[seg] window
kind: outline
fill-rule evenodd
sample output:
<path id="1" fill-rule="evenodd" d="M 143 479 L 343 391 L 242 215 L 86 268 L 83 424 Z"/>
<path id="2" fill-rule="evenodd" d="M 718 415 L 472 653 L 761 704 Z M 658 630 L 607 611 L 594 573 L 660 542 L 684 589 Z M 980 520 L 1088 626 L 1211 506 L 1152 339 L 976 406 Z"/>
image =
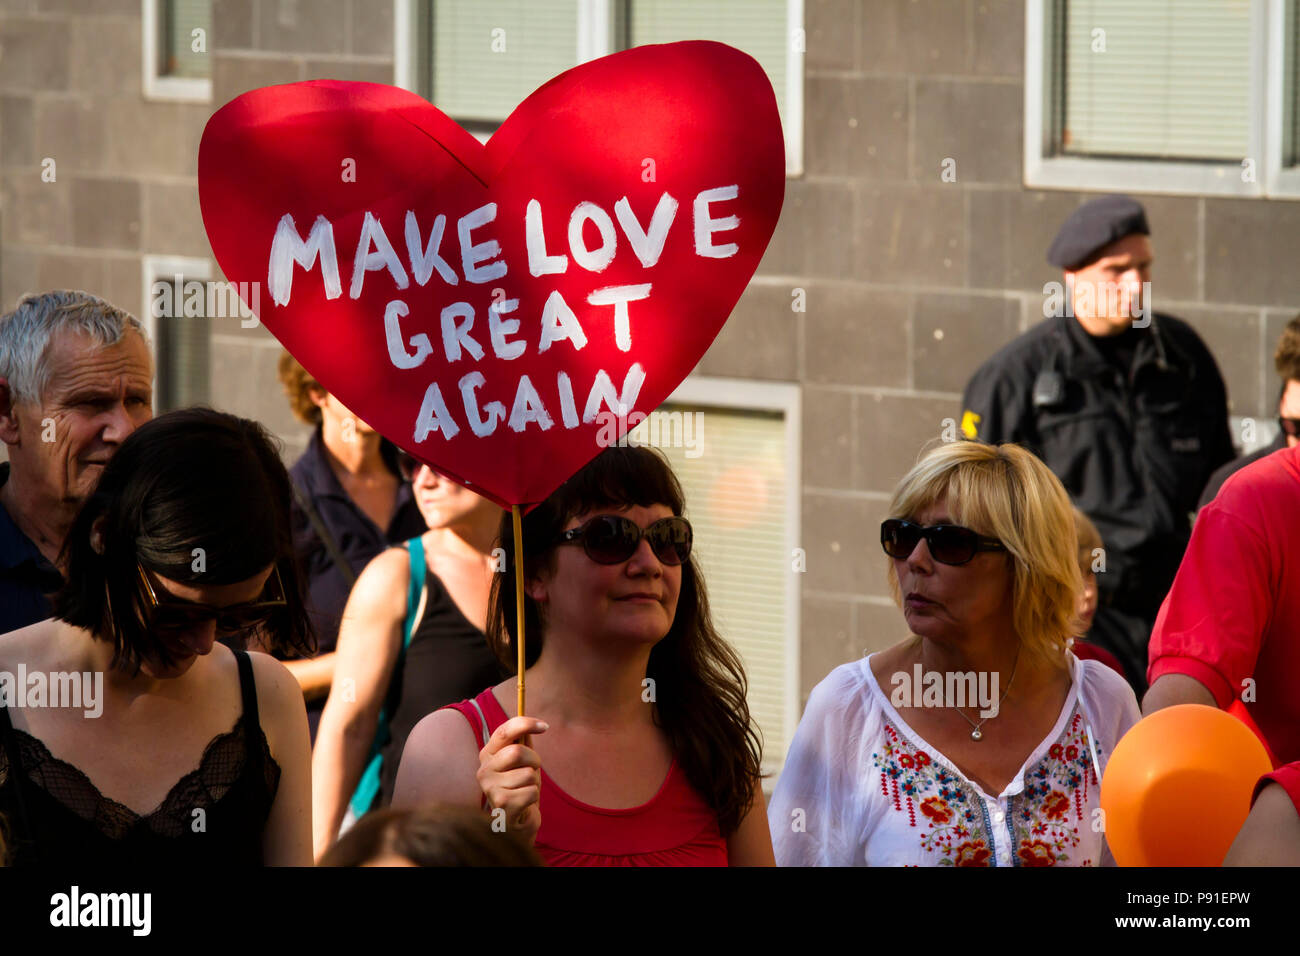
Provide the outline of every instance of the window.
<path id="1" fill-rule="evenodd" d="M 212 0 L 142 0 L 142 36 L 144 93 L 146 98 L 198 102 L 211 101 L 211 71 L 208 42 L 211 31 Z"/>
<path id="2" fill-rule="evenodd" d="M 1029 186 L 1249 196 L 1300 195 L 1300 129 L 1296 99 L 1296 0 L 1026 0 L 1026 60 L 1025 181 Z"/>
<path id="3" fill-rule="evenodd" d="M 786 133 L 787 173 L 798 176 L 802 163 L 803 18 L 802 0 L 398 0 L 395 20 L 396 84 L 419 93 L 484 140 L 528 94 L 552 77 L 576 64 L 634 46 L 690 39 L 710 39 L 728 43 L 754 56 L 772 81 Z"/>
<path id="4" fill-rule="evenodd" d="M 684 488 L 687 515 L 695 534 L 694 551 L 706 581 L 715 627 L 742 657 L 749 684 L 748 706 L 763 735 L 764 770 L 779 773 L 798 719 L 799 683 L 799 587 L 796 552 L 799 517 L 799 393 L 798 386 L 691 377 L 657 411 L 631 431 L 629 439 L 656 447 L 667 456 Z"/>
<path id="5" fill-rule="evenodd" d="M 210 355 L 210 332 L 208 316 L 210 261 L 200 258 L 145 256 L 143 262 L 143 308 L 140 314 L 152 344 L 155 369 L 154 405 L 156 414 L 209 402 Z"/>

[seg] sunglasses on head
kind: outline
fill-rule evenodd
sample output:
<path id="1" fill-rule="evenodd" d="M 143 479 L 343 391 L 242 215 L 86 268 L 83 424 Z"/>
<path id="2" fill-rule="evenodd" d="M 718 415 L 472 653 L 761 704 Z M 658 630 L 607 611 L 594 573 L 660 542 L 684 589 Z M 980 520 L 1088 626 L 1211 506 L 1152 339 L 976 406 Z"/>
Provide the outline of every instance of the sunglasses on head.
<path id="1" fill-rule="evenodd" d="M 176 599 L 160 600 L 142 564 L 137 562 L 138 575 L 141 583 L 145 623 L 151 629 L 162 631 L 179 631 L 188 630 L 212 620 L 216 621 L 216 631 L 221 634 L 232 634 L 242 632 L 266 623 L 287 605 L 278 568 L 274 566 L 263 597 L 255 601 L 221 607 Z"/>
<path id="2" fill-rule="evenodd" d="M 690 556 L 693 537 L 690 524 L 683 517 L 668 517 L 656 521 L 643 530 L 629 518 L 617 515 L 598 515 L 580 526 L 561 533 L 557 539 L 560 544 L 581 541 L 588 558 L 599 564 L 610 565 L 624 562 L 632 557 L 643 538 L 647 540 L 656 558 L 664 565 L 677 566 L 684 564 Z"/>
<path id="3" fill-rule="evenodd" d="M 983 537 L 973 530 L 958 525 L 944 525 L 924 526 L 902 519 L 886 519 L 881 526 L 881 543 L 886 554 L 895 559 L 907 559 L 922 539 L 926 541 L 931 557 L 938 562 L 950 565 L 963 565 L 972 560 L 978 552 L 1005 550 L 1005 546 L 997 540 Z"/>
<path id="4" fill-rule="evenodd" d="M 1300 437 L 1300 419 L 1279 417 L 1278 421 L 1281 431 L 1289 437 Z"/>

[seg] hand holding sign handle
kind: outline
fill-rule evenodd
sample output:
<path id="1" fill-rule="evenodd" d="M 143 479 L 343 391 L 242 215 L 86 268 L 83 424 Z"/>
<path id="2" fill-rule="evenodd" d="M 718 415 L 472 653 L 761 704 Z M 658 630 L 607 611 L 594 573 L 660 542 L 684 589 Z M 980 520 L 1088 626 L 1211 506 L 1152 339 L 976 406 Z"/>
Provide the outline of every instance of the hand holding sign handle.
<path id="1" fill-rule="evenodd" d="M 784 149 L 775 96 L 760 66 L 747 55 L 720 43 L 696 41 L 630 49 L 568 70 L 527 97 L 484 146 L 427 102 L 406 91 L 375 84 L 318 81 L 252 90 L 217 111 L 206 126 L 199 155 L 200 202 L 210 243 L 227 280 L 241 289 L 267 284 L 258 317 L 319 383 L 386 437 L 460 483 L 508 508 L 539 502 L 600 451 L 602 433 L 620 434 L 667 398 L 710 346 L 757 267 L 780 215 L 784 185 Z"/>

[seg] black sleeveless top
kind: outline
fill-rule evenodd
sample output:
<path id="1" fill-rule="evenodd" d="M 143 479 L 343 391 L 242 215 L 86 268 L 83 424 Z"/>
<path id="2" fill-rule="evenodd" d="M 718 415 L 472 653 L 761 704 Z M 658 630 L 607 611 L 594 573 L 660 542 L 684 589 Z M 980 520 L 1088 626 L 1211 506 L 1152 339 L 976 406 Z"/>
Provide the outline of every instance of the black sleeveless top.
<path id="1" fill-rule="evenodd" d="M 13 727 L 6 709 L 0 706 L 0 815 L 6 822 L 8 865 L 149 867 L 162 866 L 261 866 L 262 838 L 281 775 L 260 725 L 252 666 L 246 652 L 236 651 L 244 710 L 231 731 L 210 740 L 197 769 L 180 779 L 155 811 L 143 816 L 103 796 L 79 768 L 53 757 L 40 740 Z"/>
<path id="2" fill-rule="evenodd" d="M 403 748 L 410 732 L 423 717 L 445 705 L 469 698 L 505 678 L 484 633 L 464 616 L 440 579 L 431 571 L 426 571 L 427 600 L 424 613 L 407 649 L 401 673 L 393 676 L 398 683 L 397 705 L 390 709 L 390 741 L 381 751 L 382 759 L 377 807 L 389 806 Z"/>

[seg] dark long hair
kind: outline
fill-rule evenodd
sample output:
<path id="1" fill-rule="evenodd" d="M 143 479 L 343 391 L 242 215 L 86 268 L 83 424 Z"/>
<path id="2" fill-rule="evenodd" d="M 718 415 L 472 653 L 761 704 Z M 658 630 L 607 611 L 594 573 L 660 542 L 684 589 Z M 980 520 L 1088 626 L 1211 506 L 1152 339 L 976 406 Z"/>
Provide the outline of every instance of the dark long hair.
<path id="1" fill-rule="evenodd" d="M 674 755 L 692 785 L 715 810 L 724 837 L 735 831 L 752 805 L 761 777 L 761 740 L 750 715 L 746 697 L 747 684 L 740 658 L 713 628 L 704 582 L 693 556 L 684 566 L 675 617 L 667 635 L 651 651 L 646 672 L 656 688 L 656 722 L 668 736 Z M 642 447 L 609 447 L 522 519 L 525 579 L 531 578 L 544 568 L 553 569 L 556 538 L 572 517 L 596 508 L 665 505 L 678 517 L 685 511 L 682 490 L 667 461 L 658 452 Z M 517 653 L 513 531 L 510 514 L 504 516 L 499 540 L 505 551 L 505 572 L 494 576 L 489 615 L 489 636 L 508 672 L 516 672 Z M 525 594 L 526 666 L 532 666 L 542 651 L 543 639 L 540 612 L 536 602 Z"/>
<path id="2" fill-rule="evenodd" d="M 268 433 L 259 423 L 204 408 L 191 408 L 165 414 L 141 426 L 127 438 L 105 468 L 97 486 L 76 517 L 63 548 L 69 577 L 54 601 L 55 616 L 114 644 L 114 663 L 137 667 L 145 653 L 172 662 L 164 644 L 146 628 L 136 562 L 168 579 L 199 586 L 232 584 L 249 579 L 274 562 L 283 586 L 286 605 L 261 637 L 265 647 L 280 653 L 313 654 L 315 643 L 304 605 L 302 576 L 294 552 L 289 514 L 290 488 L 288 475 Z M 101 518 L 102 552 L 92 547 L 92 529 Z"/>

